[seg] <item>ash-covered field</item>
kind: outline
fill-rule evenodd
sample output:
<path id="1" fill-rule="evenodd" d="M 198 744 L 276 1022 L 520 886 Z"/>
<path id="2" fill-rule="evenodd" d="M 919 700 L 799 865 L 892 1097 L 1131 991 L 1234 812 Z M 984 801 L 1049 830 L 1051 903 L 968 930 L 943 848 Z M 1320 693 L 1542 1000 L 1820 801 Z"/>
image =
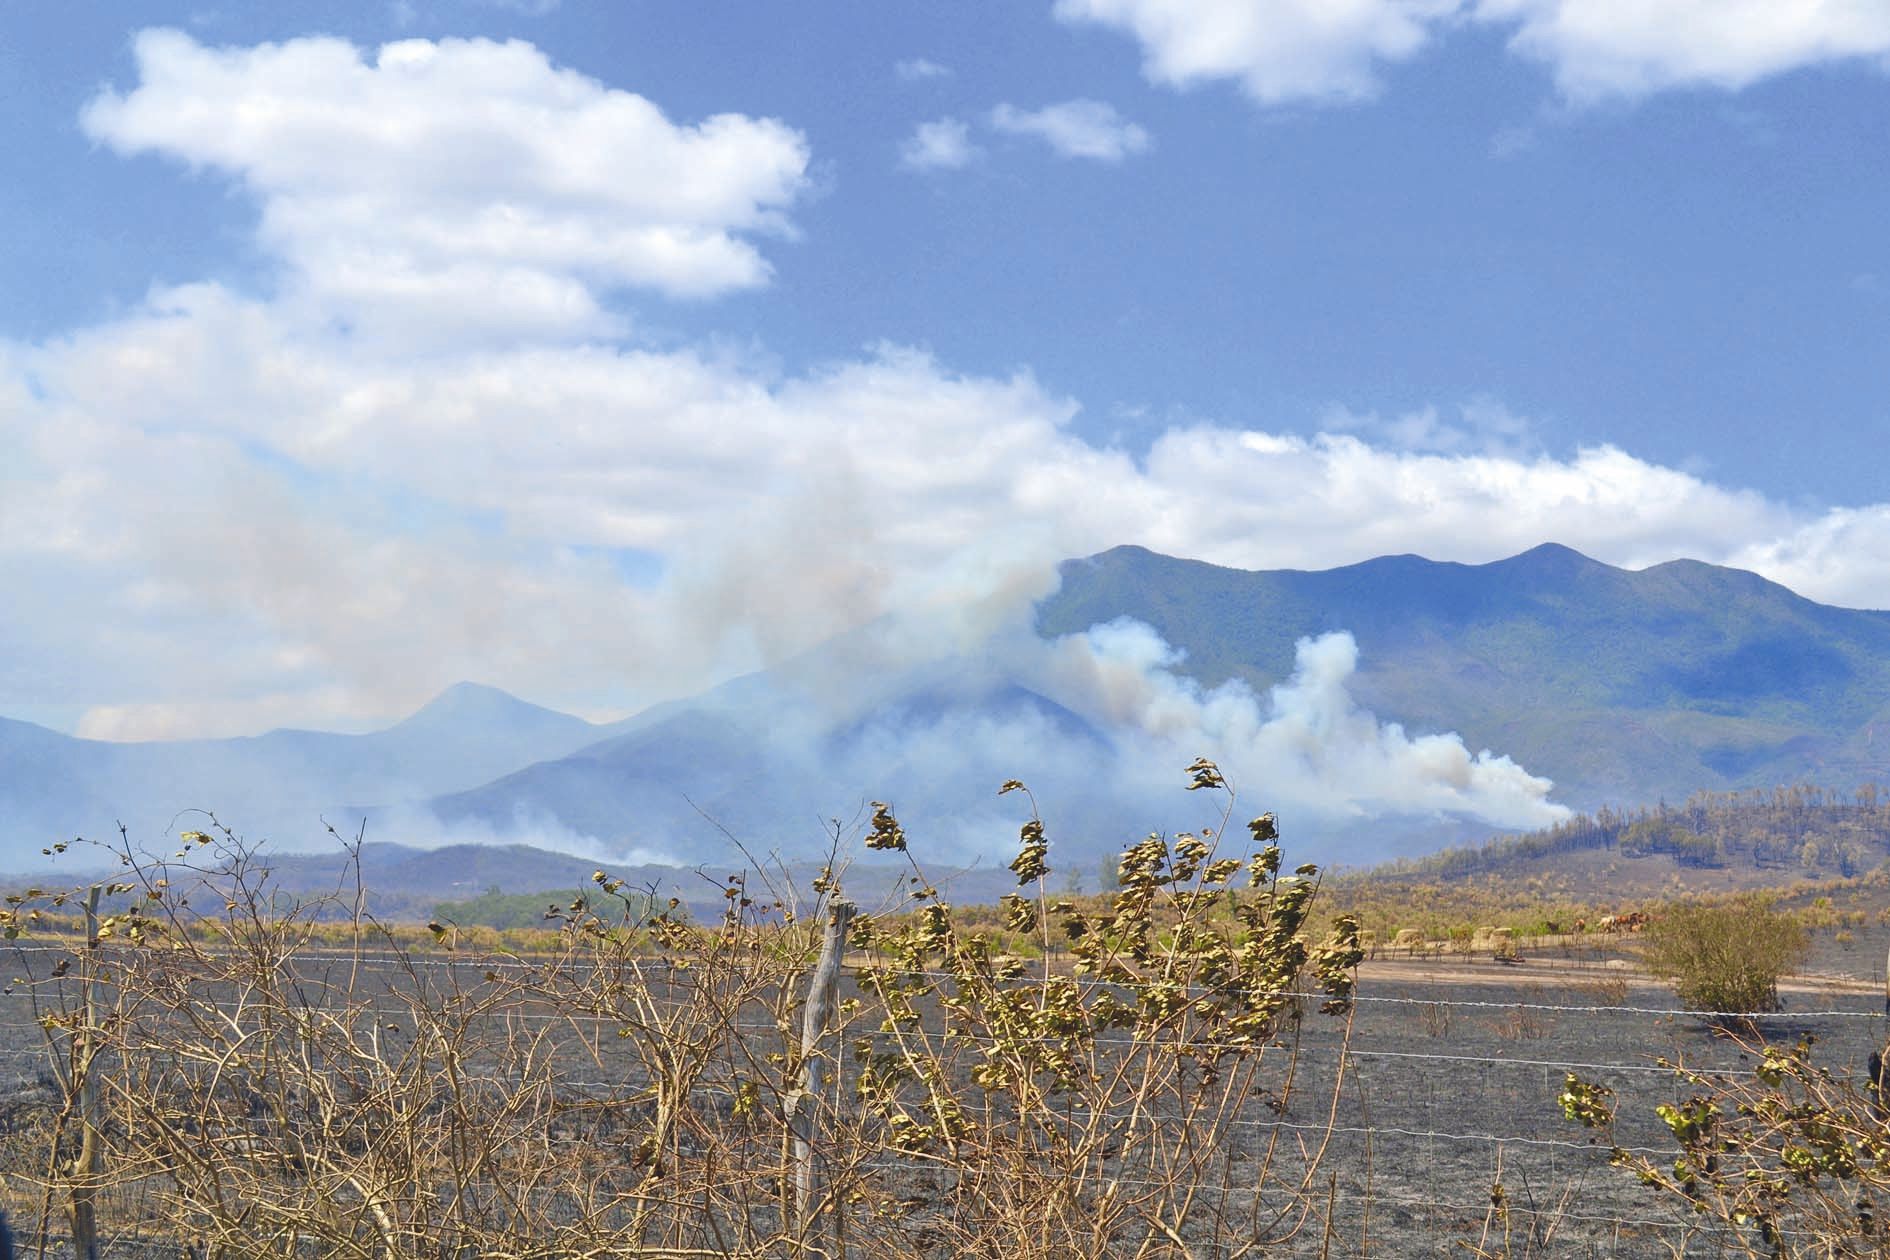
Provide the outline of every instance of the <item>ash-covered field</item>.
<path id="1" fill-rule="evenodd" d="M 1227 1128 L 1219 1185 L 1205 1187 L 1181 1235 L 1196 1258 L 1238 1255 L 1264 1219 L 1262 1254 L 1320 1256 L 1643 1256 L 1731 1254 L 1726 1237 L 1608 1162 L 1608 1141 L 1564 1120 L 1556 1101 L 1567 1072 L 1616 1091 L 1619 1144 L 1667 1154 L 1675 1148 L 1654 1108 L 1690 1092 L 1661 1059 L 1703 1070 L 1750 1071 L 1748 1052 L 1697 1016 L 1675 1013 L 1670 992 L 1615 967 L 1538 960 L 1515 967 L 1480 961 L 1368 963 L 1350 1021 L 1307 1010 L 1265 1054 L 1252 1096 Z M 602 1019 L 566 1015 L 524 1002 L 485 1008 L 465 1068 L 502 1091 L 517 1038 L 532 1039 L 542 1078 L 565 1102 L 551 1140 L 580 1143 L 605 1167 L 620 1153 L 627 1177 L 632 1140 L 649 1113 L 644 1062 Z M 16 983 L 0 1001 L 0 1167 L 13 1220 L 31 1220 L 47 1167 L 45 1139 L 63 1097 L 33 1002 L 35 987 Z M 438 993 L 457 985 L 476 992 L 488 963 L 425 958 L 410 970 L 379 962 L 358 970 L 340 960 L 304 958 L 296 963 L 306 992 L 379 1019 L 390 1054 L 404 1032 L 417 983 Z M 1787 992 L 1787 1010 L 1760 1023 L 1767 1039 L 1788 1045 L 1815 1036 L 1819 1061 L 1855 1074 L 1885 1033 L 1881 996 L 1855 989 Z M 947 1254 L 949 1231 L 922 1227 L 929 1205 L 950 1203 L 953 1172 L 933 1161 L 876 1154 L 864 1170 L 883 1193 L 912 1206 L 903 1223 L 913 1253 Z M 710 1124 L 732 1116 L 728 1083 L 793 1043 L 759 1001 L 741 1018 L 749 1039 L 741 1058 L 703 1076 L 695 1107 Z M 103 1209 L 106 1255 L 187 1254 L 150 1229 L 137 1195 L 122 1195 Z M 15 972 L 45 974 L 55 953 L 13 953 Z M 41 1004 L 58 996 L 48 979 L 36 992 Z"/>

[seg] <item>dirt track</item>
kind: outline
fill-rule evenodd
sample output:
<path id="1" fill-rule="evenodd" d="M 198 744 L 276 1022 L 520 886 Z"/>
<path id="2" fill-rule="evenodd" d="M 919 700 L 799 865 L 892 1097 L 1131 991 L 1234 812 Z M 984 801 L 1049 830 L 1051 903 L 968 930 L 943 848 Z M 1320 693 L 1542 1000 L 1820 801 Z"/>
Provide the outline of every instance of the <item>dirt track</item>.
<path id="1" fill-rule="evenodd" d="M 1511 987 L 1534 980 L 1546 983 L 1571 984 L 1619 979 L 1634 987 L 1665 990 L 1665 986 L 1638 966 L 1625 960 L 1581 961 L 1527 954 L 1519 964 L 1500 964 L 1485 956 L 1435 954 L 1407 958 L 1381 957 L 1365 962 L 1359 970 L 1361 983 L 1392 982 Z M 1801 994 L 1876 994 L 1884 992 L 1884 985 L 1848 977 L 1808 974 L 1782 978 L 1779 987 L 1782 992 Z"/>

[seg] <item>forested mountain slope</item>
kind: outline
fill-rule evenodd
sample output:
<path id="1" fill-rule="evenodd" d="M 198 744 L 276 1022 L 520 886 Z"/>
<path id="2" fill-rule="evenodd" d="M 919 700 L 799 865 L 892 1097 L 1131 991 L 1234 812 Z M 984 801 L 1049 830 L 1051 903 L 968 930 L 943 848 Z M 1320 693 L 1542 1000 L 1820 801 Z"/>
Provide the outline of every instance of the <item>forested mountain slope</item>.
<path id="1" fill-rule="evenodd" d="M 1684 798 L 1695 791 L 1812 781 L 1847 788 L 1890 775 L 1890 727 L 1876 735 L 1890 715 L 1890 613 L 1823 606 L 1748 572 L 1681 560 L 1634 572 L 1599 563 L 1562 546 L 1546 545 L 1503 561 L 1470 566 L 1395 555 L 1328 571 L 1239 571 L 1125 547 L 1064 565 L 1062 589 L 1039 609 L 1040 630 L 1065 634 L 1120 615 L 1146 621 L 1188 655 L 1182 668 L 1207 684 L 1237 676 L 1262 689 L 1288 676 L 1296 639 L 1340 628 L 1353 633 L 1361 651 L 1352 693 L 1380 716 L 1420 730 L 1457 730 L 1471 747 L 1492 747 L 1556 781 L 1558 798 L 1583 807 Z"/>

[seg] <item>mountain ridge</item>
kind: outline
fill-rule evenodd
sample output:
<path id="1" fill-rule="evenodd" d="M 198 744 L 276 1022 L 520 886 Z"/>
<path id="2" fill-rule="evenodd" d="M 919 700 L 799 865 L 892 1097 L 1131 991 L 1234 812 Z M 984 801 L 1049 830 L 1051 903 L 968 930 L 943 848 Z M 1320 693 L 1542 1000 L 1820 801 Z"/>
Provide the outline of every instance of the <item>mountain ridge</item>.
<path id="1" fill-rule="evenodd" d="M 1482 565 L 1390 554 L 1327 570 L 1241 570 L 1125 545 L 1063 564 L 1059 589 L 1035 608 L 1035 630 L 1048 640 L 1129 618 L 1145 623 L 1180 654 L 1172 669 L 1205 689 L 1236 680 L 1261 698 L 1294 674 L 1296 643 L 1338 630 L 1355 637 L 1359 664 L 1345 684 L 1356 703 L 1415 734 L 1460 731 L 1469 749 L 1490 748 L 1557 782 L 1556 799 L 1579 808 L 1802 780 L 1848 786 L 1890 776 L 1890 741 L 1879 747 L 1874 728 L 1890 720 L 1890 612 L 1823 606 L 1754 574 L 1686 559 L 1622 570 L 1552 542 Z M 34 852 L 50 838 L 109 828 L 131 799 L 203 806 L 292 844 L 319 839 L 318 814 L 346 804 L 382 825 L 411 826 L 420 813 L 445 830 L 556 846 L 596 839 L 613 851 L 693 859 L 733 832 L 766 847 L 813 840 L 876 795 L 913 803 L 958 841 L 990 853 L 1017 824 L 984 800 L 983 784 L 1021 775 L 1027 764 L 1079 784 L 1085 757 L 1105 765 L 1118 734 L 990 659 L 948 658 L 889 674 L 860 631 L 819 646 L 785 666 L 598 726 L 477 683 L 457 683 L 390 727 L 358 736 L 286 729 L 236 740 L 137 745 L 87 741 L 0 717 L 0 820 Z M 1102 848 L 1171 816 L 1123 808 L 1109 781 L 1051 811 L 1082 841 Z M 143 817 L 145 834 L 161 833 L 170 816 L 154 806 Z M 847 697 L 820 690 L 842 679 Z"/>
<path id="2" fill-rule="evenodd" d="M 1040 633 L 1069 633 L 1104 616 L 1135 616 L 1187 653 L 1181 668 L 1208 685 L 1235 677 L 1262 691 L 1284 679 L 1291 667 L 1288 645 L 1307 635 L 1343 628 L 1355 635 L 1362 656 L 1354 693 L 1382 716 L 1424 729 L 1461 731 L 1468 743 L 1509 753 L 1583 803 L 1647 799 L 1705 788 L 1748 786 L 1760 772 L 1784 781 L 1847 774 L 1865 780 L 1890 767 L 1857 746 L 1861 730 L 1890 709 L 1890 612 L 1824 606 L 1747 571 L 1682 560 L 1635 570 L 1615 568 L 1559 545 L 1550 544 L 1482 566 L 1386 556 L 1328 571 L 1215 569 L 1122 547 L 1064 566 L 1064 586 L 1038 609 Z M 1563 751 L 1584 744 L 1597 749 L 1590 764 Z M 1415 598 L 1398 598 L 1414 576 L 1424 583 Z M 1661 744 L 1696 745 L 1690 759 Z M 1634 750 L 1603 765 L 1608 752 Z"/>

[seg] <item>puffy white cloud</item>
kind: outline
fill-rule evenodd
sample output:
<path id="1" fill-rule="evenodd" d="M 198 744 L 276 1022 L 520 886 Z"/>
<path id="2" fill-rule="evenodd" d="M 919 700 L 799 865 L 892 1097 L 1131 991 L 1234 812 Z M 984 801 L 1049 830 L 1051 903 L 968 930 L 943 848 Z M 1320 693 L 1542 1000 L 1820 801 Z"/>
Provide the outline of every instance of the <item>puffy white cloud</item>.
<path id="1" fill-rule="evenodd" d="M 138 316 L 19 353 L 0 393 L 0 581 L 57 591 L 37 675 L 73 653 L 94 658 L 92 732 L 151 735 L 272 725 L 289 716 L 284 695 L 305 691 L 313 717 L 398 711 L 458 677 L 481 677 L 581 708 L 633 705 L 779 659 L 893 608 L 927 599 L 970 604 L 1005 582 L 983 566 L 1022 565 L 1042 579 L 1061 550 L 1051 537 L 1029 548 L 989 527 L 1006 510 L 1024 519 L 1029 506 L 989 496 L 1005 462 L 1039 452 L 1074 409 L 1029 381 L 956 379 L 923 356 L 898 350 L 782 384 L 691 353 L 550 344 L 397 358 L 212 286 L 158 293 Z M 626 582 L 611 557 L 625 551 L 658 558 L 665 582 Z"/>
<path id="2" fill-rule="evenodd" d="M 1145 128 L 1123 119 L 1111 104 L 1089 99 L 1074 99 L 1027 112 L 1007 103 L 996 106 L 990 116 L 991 125 L 999 131 L 1036 137 L 1045 141 L 1060 155 L 1113 162 L 1147 149 L 1150 142 Z"/>
<path id="3" fill-rule="evenodd" d="M 907 169 L 920 172 L 963 168 L 975 160 L 982 152 L 971 139 L 968 125 L 959 118 L 946 117 L 918 124 L 914 131 L 900 146 L 900 165 Z"/>
<path id="4" fill-rule="evenodd" d="M 1725 558 L 1729 564 L 1759 572 L 1807 596 L 1842 605 L 1876 608 L 1890 607 L 1890 503 L 1856 508 L 1839 508 L 1802 521 L 1777 536 L 1753 539 L 1733 548 Z"/>
<path id="5" fill-rule="evenodd" d="M 206 48 L 181 32 L 153 29 L 135 40 L 138 83 L 128 91 L 103 91 L 82 112 L 85 133 L 123 154 L 156 153 L 236 176 L 262 203 L 261 242 L 288 263 L 305 295 L 362 316 L 402 310 L 406 325 L 457 328 L 467 319 L 542 331 L 593 333 L 608 326 L 598 305 L 598 291 L 634 285 L 679 297 L 703 297 L 765 283 L 771 270 L 752 238 L 790 232 L 786 211 L 807 185 L 808 147 L 800 134 L 779 121 L 724 113 L 684 126 L 642 97 L 554 65 L 529 43 L 479 40 L 399 41 L 367 53 L 337 38 L 308 38 L 247 48 Z"/>
<path id="6" fill-rule="evenodd" d="M 1379 68 L 1408 60 L 1430 43 L 1475 20 L 1509 29 L 1511 51 L 1548 66 L 1563 97 L 1577 103 L 1643 96 L 1663 89 L 1705 86 L 1733 90 L 1798 68 L 1860 59 L 1890 65 L 1890 7 L 1876 0 L 1189 0 L 1058 0 L 1055 13 L 1066 22 L 1103 24 L 1134 36 L 1143 50 L 1145 75 L 1156 83 L 1177 87 L 1230 79 L 1259 104 L 1349 101 L 1371 96 L 1379 86 Z"/>
<path id="7" fill-rule="evenodd" d="M 1439 559 L 1479 562 L 1505 557 L 1544 541 L 1562 542 L 1611 563 L 1638 567 L 1682 555 L 1725 561 L 1742 540 L 1781 537 L 1799 523 L 1791 511 L 1752 492 L 1723 488 L 1607 446 L 1581 450 L 1567 458 L 1403 451 L 1339 433 L 1306 438 L 1203 425 L 1162 435 L 1146 459 L 1143 483 L 1159 495 L 1162 510 L 1147 520 L 1146 545 L 1241 567 L 1324 567 L 1374 555 L 1413 552 Z"/>
<path id="8" fill-rule="evenodd" d="M 1701 86 L 1735 90 L 1783 72 L 1825 63 L 1890 57 L 1890 7 L 1879 0 L 1478 0 L 1477 16 L 1516 27 L 1510 46 L 1520 54 L 1547 64 L 1564 96 L 1580 103 L 1610 97 L 1636 98 L 1666 88 Z"/>
<path id="9" fill-rule="evenodd" d="M 950 67 L 925 58 L 924 57 L 898 60 L 894 66 L 895 75 L 900 79 L 907 82 L 917 82 L 951 77 L 953 73 Z"/>
<path id="10" fill-rule="evenodd" d="M 1071 430 L 1077 406 L 1030 380 L 958 376 L 924 354 L 896 348 L 787 380 L 701 354 L 600 345 L 469 346 L 418 358 L 384 355 L 278 304 L 196 286 L 157 293 L 140 312 L 56 342 L 0 355 L 0 581 L 42 593 L 33 644 L 14 645 L 20 678 L 88 677 L 96 731 L 122 735 L 241 730 L 324 714 L 359 717 L 398 710 L 465 676 L 580 708 L 631 706 L 788 656 L 891 611 L 925 611 L 905 625 L 899 659 L 971 649 L 1046 589 L 1055 561 L 1128 541 L 1230 565 L 1322 567 L 1395 551 L 1484 562 L 1554 539 L 1618 564 L 1650 564 L 1682 555 L 1751 566 L 1817 598 L 1890 605 L 1890 507 L 1809 514 L 1602 446 L 1567 457 L 1399 448 L 1343 433 L 1307 438 L 1208 424 L 1166 432 L 1139 462 Z M 657 558 L 660 577 L 627 582 L 612 557 L 626 550 Z"/>
<path id="11" fill-rule="evenodd" d="M 1260 103 L 1355 100 L 1371 95 L 1377 88 L 1376 66 L 1408 60 L 1428 43 L 1434 23 L 1458 10 L 1458 0 L 1180 0 L 1058 0 L 1054 11 L 1061 20 L 1107 25 L 1132 34 L 1142 45 L 1145 75 L 1155 83 L 1184 88 L 1212 80 L 1234 79 L 1248 96 Z"/>

